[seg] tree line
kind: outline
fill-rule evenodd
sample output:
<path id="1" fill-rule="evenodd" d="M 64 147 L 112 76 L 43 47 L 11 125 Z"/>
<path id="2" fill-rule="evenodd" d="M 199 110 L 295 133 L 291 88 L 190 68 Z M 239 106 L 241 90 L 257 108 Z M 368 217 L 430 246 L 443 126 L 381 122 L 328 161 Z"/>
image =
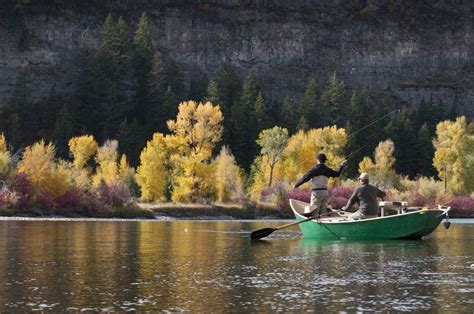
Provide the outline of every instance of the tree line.
<path id="1" fill-rule="evenodd" d="M 109 14 L 103 25 L 100 42 L 97 48 L 86 42 L 77 52 L 75 68 L 77 72 L 74 92 L 61 96 L 52 88 L 49 95 L 39 101 L 32 101 L 29 90 L 34 82 L 29 82 L 27 70 L 22 71 L 17 78 L 13 94 L 0 108 L 0 126 L 14 149 L 25 147 L 41 139 L 55 144 L 57 154 L 63 158 L 69 158 L 68 140 L 75 136 L 92 134 L 98 142 L 104 142 L 108 139 L 118 139 L 118 152 L 127 156 L 131 166 L 138 167 L 141 150 L 157 131 L 165 135 L 171 133 L 166 122 L 176 117 L 179 103 L 190 98 L 198 102 L 218 104 L 224 117 L 222 139 L 211 154 L 216 155 L 222 145 L 226 146 L 247 174 L 251 173 L 254 160 L 259 154 L 258 136 L 262 131 L 277 125 L 287 129 L 290 135 L 331 125 L 346 129 L 348 143 L 344 149 L 346 155 L 357 152 L 350 161 L 345 175 L 350 177 L 357 173 L 359 163 L 364 156 L 371 155 L 379 141 L 390 138 L 395 143 L 396 171 L 412 177 L 438 175 L 431 163 L 435 152 L 432 142 L 437 122 L 456 117 L 449 107 L 431 100 L 423 100 L 414 111 L 405 110 L 378 120 L 397 107 L 375 99 L 368 89 L 350 91 L 334 72 L 321 87 L 314 78 L 307 83 L 302 97 L 298 100 L 287 97 L 279 101 L 268 102 L 262 89 L 253 75 L 240 73 L 232 65 L 224 64 L 213 76 L 202 73 L 192 78 L 187 86 L 177 64 L 155 48 L 150 21 L 144 12 L 133 30 L 122 17 L 115 19 Z"/>

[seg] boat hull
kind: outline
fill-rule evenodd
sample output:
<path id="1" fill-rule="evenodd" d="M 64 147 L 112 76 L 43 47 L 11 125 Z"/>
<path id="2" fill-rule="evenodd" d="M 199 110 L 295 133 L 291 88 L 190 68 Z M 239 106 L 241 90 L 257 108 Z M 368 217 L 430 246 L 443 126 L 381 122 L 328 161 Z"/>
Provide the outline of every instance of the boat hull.
<path id="1" fill-rule="evenodd" d="M 361 240 L 384 239 L 419 239 L 433 232 L 446 215 L 447 210 L 437 209 L 428 209 L 396 215 L 358 220 L 347 220 L 330 219 L 312 220 L 299 224 L 304 237 L 312 239 L 342 239 Z M 306 217 L 302 216 L 300 211 L 294 208 L 294 199 L 292 206 L 295 216 L 298 221 L 304 220 Z"/>

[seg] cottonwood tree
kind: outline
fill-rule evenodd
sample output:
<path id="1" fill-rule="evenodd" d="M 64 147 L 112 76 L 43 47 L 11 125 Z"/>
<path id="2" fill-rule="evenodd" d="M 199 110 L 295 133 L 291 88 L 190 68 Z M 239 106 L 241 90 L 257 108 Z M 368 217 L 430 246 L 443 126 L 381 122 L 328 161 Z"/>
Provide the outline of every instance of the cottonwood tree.
<path id="1" fill-rule="evenodd" d="M 267 129 L 262 131 L 259 136 L 257 140 L 257 144 L 261 147 L 261 154 L 269 165 L 270 171 L 268 178 L 268 187 L 272 187 L 273 173 L 274 169 L 277 163 L 281 160 L 282 154 L 286 146 L 288 139 L 288 130 L 275 125 L 272 129 Z"/>
<path id="2" fill-rule="evenodd" d="M 373 181 L 377 182 L 377 183 L 386 187 L 392 187 L 396 180 L 396 176 L 394 168 L 396 160 L 394 156 L 395 147 L 393 141 L 387 140 L 379 143 L 375 150 L 374 155 L 375 162 L 373 162 L 371 158 L 366 156 L 363 159 L 359 165 L 359 171 L 369 173 Z"/>
<path id="3" fill-rule="evenodd" d="M 437 170 L 440 178 L 445 184 L 445 190 L 455 194 L 464 194 L 467 190 L 467 182 L 468 178 L 471 174 L 466 171 L 466 159 L 471 149 L 471 144 L 468 131 L 466 118 L 462 116 L 453 121 L 444 121 L 439 123 L 436 127 L 436 138 L 432 141 L 435 148 L 435 154 L 433 160 L 433 164 Z"/>
<path id="4" fill-rule="evenodd" d="M 233 200 L 244 194 L 243 187 L 243 172 L 237 164 L 234 157 L 227 146 L 223 146 L 221 149 L 219 154 L 214 161 L 214 169 L 216 196 L 217 201 L 226 203 Z"/>
<path id="5" fill-rule="evenodd" d="M 168 127 L 172 133 L 170 137 L 170 146 L 177 152 L 171 156 L 171 161 L 174 169 L 173 174 L 173 188 L 172 197 L 173 201 L 190 202 L 206 201 L 213 198 L 213 192 L 212 175 L 213 171 L 212 166 L 209 162 L 215 145 L 220 141 L 223 129 L 222 124 L 223 117 L 219 107 L 208 102 L 204 104 L 191 101 L 180 103 L 176 120 L 172 120 L 168 121 Z"/>

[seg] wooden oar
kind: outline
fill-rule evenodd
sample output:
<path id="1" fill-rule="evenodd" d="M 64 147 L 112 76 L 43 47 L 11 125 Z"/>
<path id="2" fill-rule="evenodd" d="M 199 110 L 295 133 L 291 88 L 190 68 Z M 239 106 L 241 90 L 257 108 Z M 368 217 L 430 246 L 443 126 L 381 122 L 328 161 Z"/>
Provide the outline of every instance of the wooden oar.
<path id="1" fill-rule="evenodd" d="M 287 224 L 274 228 L 267 228 L 261 229 L 254 231 L 250 234 L 251 239 L 260 239 L 269 235 L 275 231 L 302 223 L 314 219 L 314 217 L 310 217 L 308 218 L 300 221 Z"/>

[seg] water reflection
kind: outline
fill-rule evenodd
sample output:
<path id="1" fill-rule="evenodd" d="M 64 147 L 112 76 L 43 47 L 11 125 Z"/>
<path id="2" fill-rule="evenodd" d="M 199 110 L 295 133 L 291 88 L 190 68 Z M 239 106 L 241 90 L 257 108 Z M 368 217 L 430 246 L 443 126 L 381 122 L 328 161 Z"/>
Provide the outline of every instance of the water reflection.
<path id="1" fill-rule="evenodd" d="M 44 310 L 63 311 L 89 310 L 98 311 L 156 310 L 209 312 L 242 311 L 343 311 L 347 310 L 396 311 L 447 310 L 457 312 L 471 309 L 474 302 L 473 277 L 470 265 L 474 264 L 473 225 L 452 225 L 449 230 L 439 229 L 426 241 L 322 241 L 301 239 L 298 229 L 281 230 L 262 241 L 249 241 L 248 235 L 251 230 L 267 227 L 269 223 L 214 221 L 120 222 L 62 222 L 2 221 L 0 225 L 0 271 L 0 312 Z"/>

